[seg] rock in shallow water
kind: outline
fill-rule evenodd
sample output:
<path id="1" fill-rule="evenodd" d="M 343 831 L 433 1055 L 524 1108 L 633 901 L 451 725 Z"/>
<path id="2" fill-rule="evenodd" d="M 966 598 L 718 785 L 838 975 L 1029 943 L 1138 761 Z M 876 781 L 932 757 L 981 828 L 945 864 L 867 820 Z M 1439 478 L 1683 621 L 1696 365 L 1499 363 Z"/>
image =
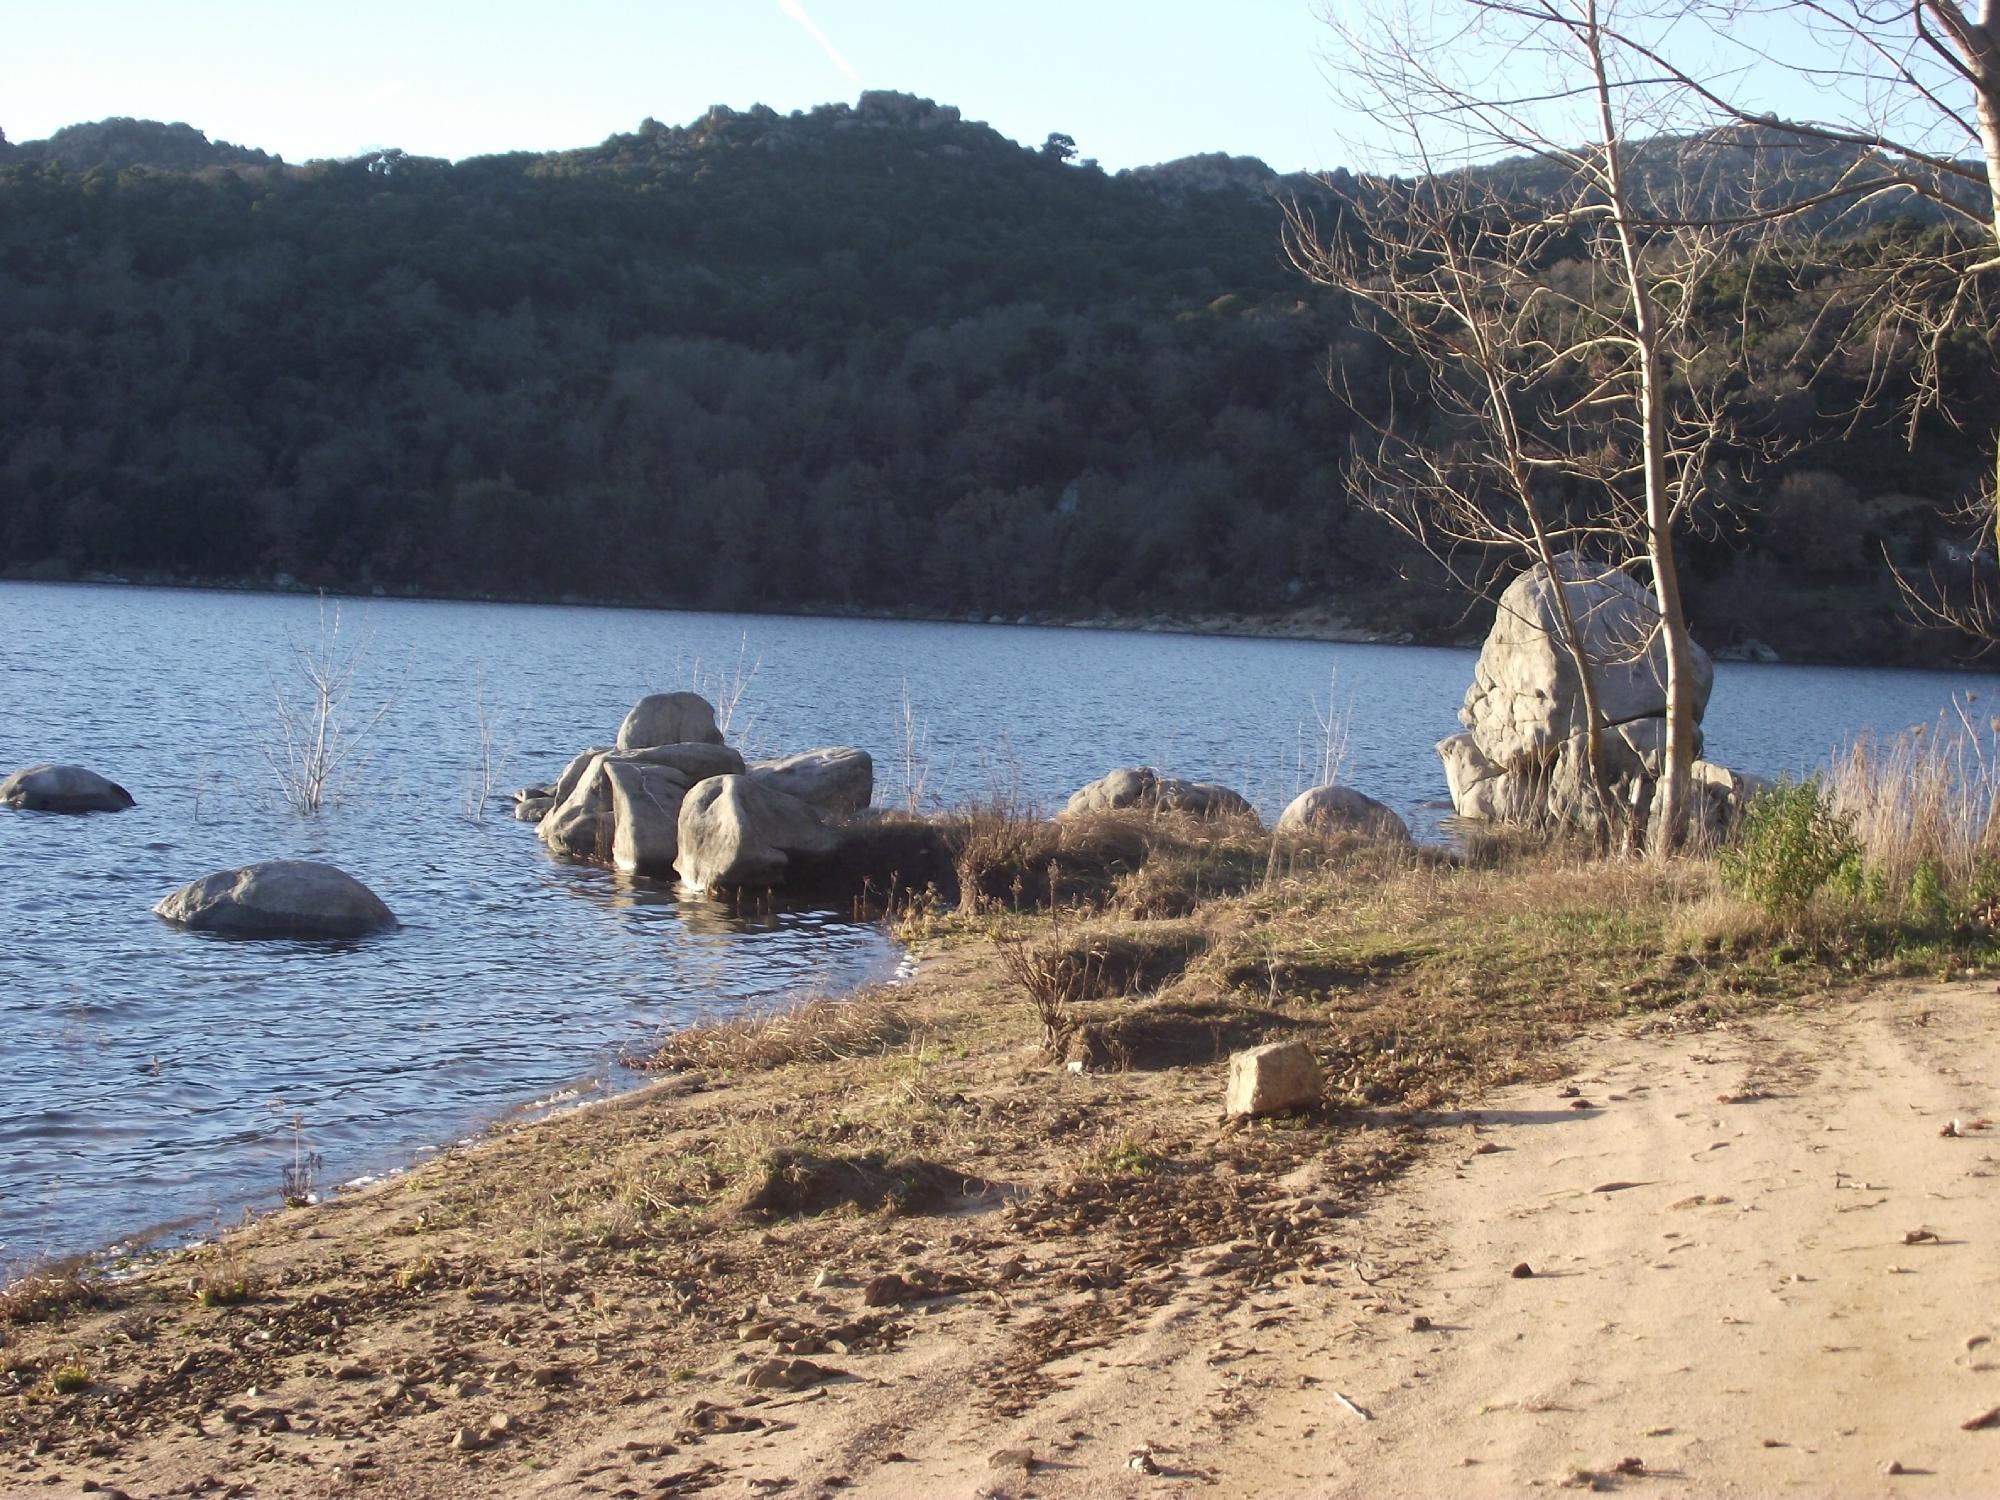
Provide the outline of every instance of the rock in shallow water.
<path id="1" fill-rule="evenodd" d="M 185 929 L 237 936 L 306 939 L 351 939 L 399 926 L 391 910 L 367 887 L 334 866 L 312 861 L 280 860 L 261 862 L 203 877 L 170 894 L 155 906 L 155 914 Z"/>
<path id="2" fill-rule="evenodd" d="M 741 774 L 705 779 L 691 790 L 680 808 L 676 868 L 682 882 L 696 892 L 784 885 L 795 860 L 828 856 L 839 846 L 839 836 L 809 803 Z"/>
<path id="3" fill-rule="evenodd" d="M 79 766 L 43 763 L 18 770 L 0 781 L 0 805 L 21 810 L 72 813 L 125 810 L 136 805 L 135 800 L 123 787 L 96 773 Z"/>

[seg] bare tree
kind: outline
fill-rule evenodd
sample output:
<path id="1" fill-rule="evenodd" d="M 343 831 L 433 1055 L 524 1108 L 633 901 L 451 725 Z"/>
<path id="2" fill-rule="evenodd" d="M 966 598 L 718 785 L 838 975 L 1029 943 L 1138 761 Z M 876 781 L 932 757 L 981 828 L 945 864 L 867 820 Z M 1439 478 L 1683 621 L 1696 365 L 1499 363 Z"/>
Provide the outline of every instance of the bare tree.
<path id="1" fill-rule="evenodd" d="M 309 645 L 289 640 L 292 659 L 305 688 L 302 700 L 287 693 L 284 684 L 273 682 L 275 734 L 259 746 L 287 802 L 302 815 L 317 815 L 327 801 L 338 796 L 346 778 L 358 768 L 363 745 L 395 703 L 393 690 L 357 722 L 353 700 L 366 658 L 368 639 L 344 646 L 341 640 L 341 614 L 337 605 L 329 616 L 324 597 L 320 600 L 317 641 Z"/>
<path id="2" fill-rule="evenodd" d="M 2000 271 L 2000 0 L 1696 0 L 1687 11 L 1705 24 L 1718 49 L 1807 81 L 1823 112 L 1799 120 L 1755 110 L 1684 70 L 1644 38 L 1624 37 L 1637 54 L 1699 98 L 1717 120 L 1743 127 L 1764 149 L 1783 152 L 1816 146 L 1840 164 L 1835 176 L 1794 206 L 1825 211 L 1838 229 L 1900 200 L 1927 207 L 1943 222 L 1942 237 L 1885 247 L 1857 295 L 1834 304 L 1844 345 L 1870 355 L 1869 375 L 1857 412 L 1879 407 L 1897 351 L 1908 357 L 1908 377 L 1901 396 L 1907 438 L 1914 444 L 1925 412 L 1962 419 L 1943 356 L 1950 341 L 1966 334 L 1992 341 L 1995 277 Z M 1906 595 L 1921 617 L 1993 639 L 2000 636 L 2000 604 L 1982 590 L 1953 601 L 1942 588 L 1919 589 L 1903 578 Z M 1995 431 L 1993 474 L 1964 517 L 2000 551 L 2000 431 Z M 1992 423 L 1990 408 L 1972 411 L 1975 422 Z"/>
<path id="3" fill-rule="evenodd" d="M 1406 177 L 1362 176 L 1323 235 L 1308 213 L 1294 212 L 1288 243 L 1301 270 L 1353 297 L 1365 324 L 1402 353 L 1429 415 L 1419 424 L 1394 404 L 1368 419 L 1374 445 L 1353 466 L 1358 493 L 1461 574 L 1461 559 L 1516 553 L 1543 563 L 1553 583 L 1561 637 L 1583 687 L 1591 778 L 1602 788 L 1602 717 L 1558 552 L 1572 550 L 1644 571 L 1651 583 L 1665 668 L 1666 752 L 1652 808 L 1654 849 L 1672 850 L 1686 833 L 1698 692 L 1673 539 L 1703 504 L 1718 443 L 1735 435 L 1725 394 L 1730 366 L 1697 327 L 1698 287 L 1723 256 L 1741 253 L 1758 217 L 1725 223 L 1692 212 L 1693 191 L 1669 202 L 1634 188 L 1626 160 L 1632 140 L 1668 136 L 1704 114 L 1702 96 L 1641 59 L 1620 28 L 1641 23 L 1615 0 L 1438 0 L 1422 13 L 1327 14 L 1340 39 L 1345 102 L 1393 133 Z M 1348 392 L 1348 405 L 1366 415 L 1369 403 Z"/>

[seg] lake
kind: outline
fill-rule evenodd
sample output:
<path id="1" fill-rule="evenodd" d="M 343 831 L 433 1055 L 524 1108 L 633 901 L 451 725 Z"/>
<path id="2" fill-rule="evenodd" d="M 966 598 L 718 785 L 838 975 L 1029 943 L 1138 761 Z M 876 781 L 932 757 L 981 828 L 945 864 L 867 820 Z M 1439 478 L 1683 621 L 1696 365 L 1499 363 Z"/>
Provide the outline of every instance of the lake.
<path id="1" fill-rule="evenodd" d="M 644 692 L 746 679 L 730 738 L 750 755 L 856 743 L 876 756 L 879 799 L 939 805 L 998 794 L 1055 807 L 1074 787 L 1116 765 L 1140 763 L 1241 788 L 1269 817 L 1314 776 L 1327 704 L 1347 719 L 1348 781 L 1435 831 L 1446 786 L 1431 744 L 1454 729 L 1472 651 L 964 625 L 386 600 L 327 601 L 344 642 L 366 642 L 349 699 L 359 720 L 387 704 L 342 795 L 314 818 L 288 807 L 265 756 L 275 737 L 274 690 L 300 691 L 294 648 L 317 642 L 322 606 L 311 597 L 0 583 L 0 772 L 48 758 L 100 769 L 139 799 L 134 811 L 80 818 L 0 813 L 0 1044 L 10 1085 L 0 1132 L 0 1268 L 170 1226 L 195 1233 L 273 1199 L 296 1150 L 319 1154 L 321 1185 L 398 1167 L 514 1111 L 631 1082 L 617 1058 L 692 1019 L 893 976 L 902 955 L 878 929 L 837 912 L 785 911 L 751 924 L 661 887 L 554 862 L 500 794 L 479 803 L 484 759 L 500 792 L 551 777 L 578 748 L 609 742 L 627 708 Z M 1807 768 L 1863 728 L 1889 733 L 1934 719 L 1954 693 L 1994 694 L 1994 677 L 1721 663 L 1706 726 L 1711 759 L 1766 774 Z M 327 858 L 371 884 L 406 924 L 398 933 L 352 946 L 232 942 L 174 931 L 149 910 L 170 889 L 213 870 L 271 857 Z"/>

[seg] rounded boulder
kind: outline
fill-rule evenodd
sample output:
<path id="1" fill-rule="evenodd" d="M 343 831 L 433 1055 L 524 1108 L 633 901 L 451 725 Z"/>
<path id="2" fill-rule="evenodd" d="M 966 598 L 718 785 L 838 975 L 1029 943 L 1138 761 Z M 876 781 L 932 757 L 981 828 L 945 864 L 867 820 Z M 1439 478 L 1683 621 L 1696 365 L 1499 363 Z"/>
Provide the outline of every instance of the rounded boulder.
<path id="1" fill-rule="evenodd" d="M 391 910 L 367 886 L 333 866 L 315 861 L 279 860 L 262 862 L 211 874 L 182 887 L 160 901 L 153 910 L 160 917 L 185 929 L 242 937 L 309 939 L 353 939 L 399 926 Z"/>
<path id="2" fill-rule="evenodd" d="M 1407 823 L 1395 812 L 1377 800 L 1344 785 L 1332 784 L 1310 788 L 1291 801 L 1278 821 L 1277 832 L 1300 835 L 1351 829 L 1373 837 L 1386 838 L 1402 843 L 1412 840 Z"/>
<path id="3" fill-rule="evenodd" d="M 638 702 L 628 713 L 620 727 L 616 741 L 617 750 L 628 751 L 669 745 L 693 743 L 721 745 L 725 740 L 717 725 L 713 706 L 698 694 L 683 691 L 649 695 Z"/>
<path id="4" fill-rule="evenodd" d="M 0 782 L 0 805 L 20 810 L 71 813 L 124 810 L 135 806 L 135 800 L 122 786 L 84 767 L 43 763 L 15 771 Z"/>

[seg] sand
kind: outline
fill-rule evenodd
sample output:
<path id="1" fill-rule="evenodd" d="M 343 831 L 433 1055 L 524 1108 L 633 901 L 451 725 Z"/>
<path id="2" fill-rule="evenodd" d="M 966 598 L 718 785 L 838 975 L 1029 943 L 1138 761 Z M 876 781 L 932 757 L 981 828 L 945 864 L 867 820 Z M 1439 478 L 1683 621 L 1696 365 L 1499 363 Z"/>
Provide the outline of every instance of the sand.
<path id="1" fill-rule="evenodd" d="M 655 1285 L 699 1309 L 705 1272 L 640 1280 L 605 1302 L 604 1266 L 543 1287 L 518 1261 L 495 1262 L 463 1291 L 398 1290 L 394 1267 L 421 1253 L 449 1265 L 487 1249 L 476 1235 L 411 1234 L 412 1189 L 393 1188 L 274 1226 L 268 1252 L 296 1268 L 283 1300 L 186 1314 L 116 1309 L 74 1332 L 80 1349 L 136 1339 L 104 1385 L 122 1430 L 99 1449 L 70 1434 L 0 1466 L 0 1494 L 172 1494 L 507 1496 L 1388 1496 L 1528 1495 L 1568 1486 L 1656 1495 L 2000 1495 L 2000 1426 L 1966 1426 L 2000 1405 L 2000 1034 L 1992 984 L 1882 989 L 1703 1030 L 1601 1029 L 1573 1046 L 1564 1082 L 1509 1089 L 1456 1114 L 1337 1117 L 1330 1127 L 1219 1126 L 1222 1066 L 1080 1078 L 1012 1064 L 973 1097 L 1023 1112 L 1027 1154 L 995 1159 L 995 1181 L 948 1216 L 808 1220 L 730 1231 L 708 1311 L 678 1316 L 632 1289 Z M 1059 1173 L 1029 1192 L 1034 1142 L 1089 1111 L 1207 1140 L 1213 1171 L 1160 1187 L 1128 1180 L 1112 1208 Z M 559 1122 L 471 1155 L 466 1174 L 532 1167 Z M 750 1107 L 748 1087 L 634 1104 L 663 1120 Z M 317 1286 L 343 1314 L 294 1354 L 256 1353 L 311 1311 Z M 870 1305 L 869 1284 L 890 1265 L 939 1267 L 942 1284 Z M 784 1349 L 788 1320 L 820 1330 L 806 1354 Z M 746 1385 L 760 1367 L 800 1389 Z M 229 1395 L 248 1371 L 262 1389 Z"/>
<path id="2" fill-rule="evenodd" d="M 1914 989 L 1683 1036 L 1612 1035 L 1581 1050 L 1571 1085 L 1510 1091 L 1475 1110 L 1425 1121 L 1421 1162 L 1360 1215 L 1327 1226 L 1346 1260 L 1238 1295 L 1218 1288 L 1191 1256 L 1156 1312 L 1118 1338 L 1050 1365 L 1060 1385 L 1012 1420 L 979 1411 L 962 1384 L 978 1362 L 978 1316 L 951 1310 L 862 1382 L 791 1398 L 780 1433 L 742 1438 L 742 1492 L 901 1496 L 960 1495 L 1501 1496 L 1569 1487 L 1665 1495 L 2000 1495 L 2000 1432 L 1963 1426 L 2000 1402 L 2000 1192 L 1996 1194 L 2000 1003 L 1986 984 Z M 572 1475 L 523 1492 L 577 1494 Z M 1309 1166 L 1285 1186 L 1310 1199 L 1315 1187 Z M 606 1448 L 646 1438 L 639 1429 L 610 1433 Z"/>

